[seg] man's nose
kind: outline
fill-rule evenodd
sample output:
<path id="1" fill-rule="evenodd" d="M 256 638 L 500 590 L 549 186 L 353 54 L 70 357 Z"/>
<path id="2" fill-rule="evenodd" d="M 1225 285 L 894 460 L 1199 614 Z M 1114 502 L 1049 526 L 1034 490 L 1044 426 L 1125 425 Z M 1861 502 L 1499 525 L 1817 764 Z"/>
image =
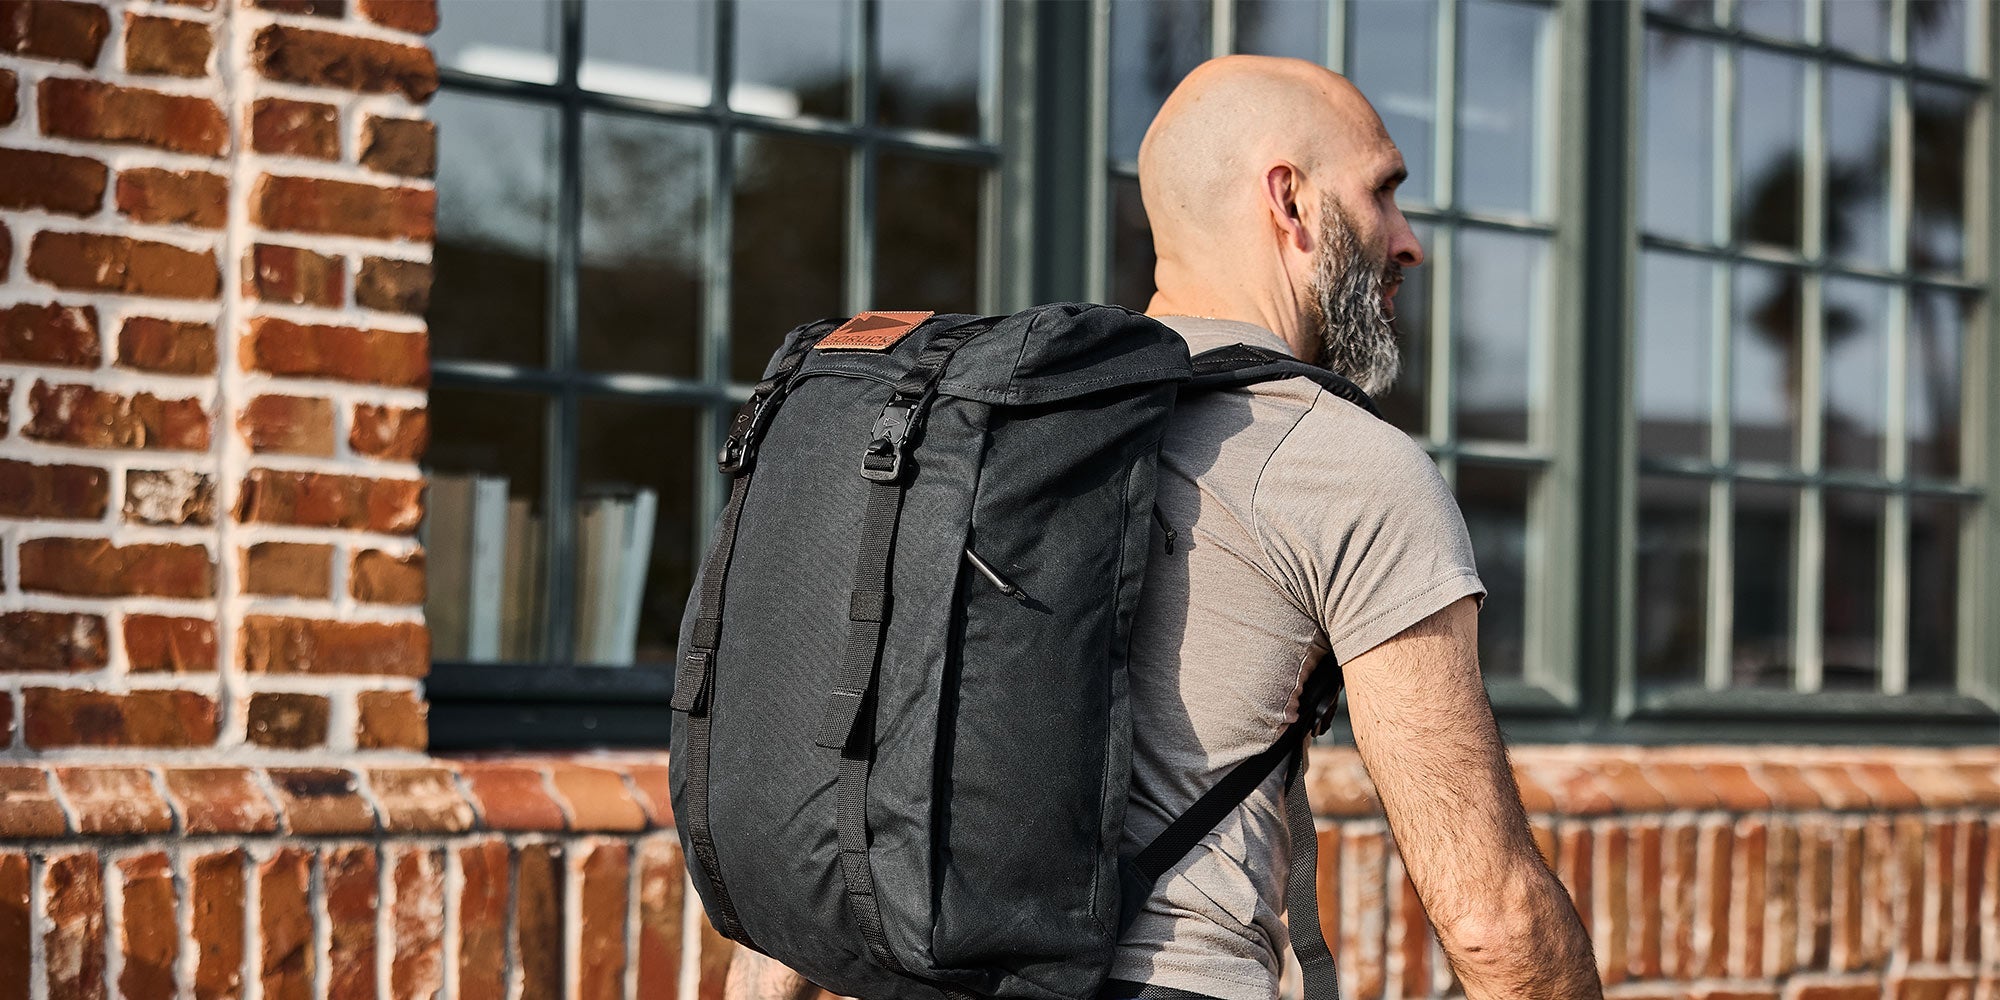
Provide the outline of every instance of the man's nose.
<path id="1" fill-rule="evenodd" d="M 1396 216 L 1396 225 L 1390 247 L 1390 257 L 1401 266 L 1406 268 L 1420 266 L 1425 258 L 1424 250 L 1405 217 L 1399 211 Z"/>

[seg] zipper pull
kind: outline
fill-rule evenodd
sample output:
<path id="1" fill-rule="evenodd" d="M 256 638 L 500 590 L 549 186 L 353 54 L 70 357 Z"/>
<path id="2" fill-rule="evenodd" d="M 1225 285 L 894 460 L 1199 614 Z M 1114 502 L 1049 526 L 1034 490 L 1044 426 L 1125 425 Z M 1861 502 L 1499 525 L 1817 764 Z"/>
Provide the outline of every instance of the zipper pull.
<path id="1" fill-rule="evenodd" d="M 1166 554 L 1173 554 L 1177 533 L 1169 524 L 1159 506 L 1155 504 L 1152 510 L 1152 518 L 1164 534 L 1164 550 Z"/>
<path id="2" fill-rule="evenodd" d="M 1000 574 L 977 555 L 969 546 L 963 550 L 964 559 L 982 576 L 1004 595 L 1009 597 L 1024 605 L 1030 604 L 1030 599 L 1019 587 L 1004 578 Z"/>

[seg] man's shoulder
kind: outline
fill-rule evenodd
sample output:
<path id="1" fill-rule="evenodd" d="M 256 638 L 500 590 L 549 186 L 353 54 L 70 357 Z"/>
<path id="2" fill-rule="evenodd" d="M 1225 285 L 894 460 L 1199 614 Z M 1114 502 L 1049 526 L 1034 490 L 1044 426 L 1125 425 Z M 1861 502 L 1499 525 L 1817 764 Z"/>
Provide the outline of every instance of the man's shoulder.
<path id="1" fill-rule="evenodd" d="M 1361 475 L 1395 482 L 1419 481 L 1427 483 L 1438 474 L 1434 463 L 1424 449 L 1403 430 L 1347 400 L 1314 386 L 1315 392 L 1275 448 L 1267 475 L 1275 473 L 1282 479 L 1303 478 L 1308 486 L 1315 481 L 1344 481 Z"/>

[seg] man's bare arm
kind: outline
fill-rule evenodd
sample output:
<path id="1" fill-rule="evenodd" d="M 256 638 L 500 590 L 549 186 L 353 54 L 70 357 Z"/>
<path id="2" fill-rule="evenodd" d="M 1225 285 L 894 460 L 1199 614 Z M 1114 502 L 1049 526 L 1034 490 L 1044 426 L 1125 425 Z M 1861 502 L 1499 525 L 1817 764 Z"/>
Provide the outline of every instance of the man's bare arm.
<path id="1" fill-rule="evenodd" d="M 744 947 L 736 947 L 725 979 L 724 1000 L 808 1000 L 819 992 L 818 988 L 796 972 L 776 960 Z"/>
<path id="2" fill-rule="evenodd" d="M 1470 1000 L 1505 997 L 1598 998 L 1602 993 L 1586 933 L 1568 896 L 1535 847 L 1478 670 L 1476 604 L 1466 597 L 1343 665 L 1353 730 L 1362 759 L 1376 787 L 1411 879 Z"/>

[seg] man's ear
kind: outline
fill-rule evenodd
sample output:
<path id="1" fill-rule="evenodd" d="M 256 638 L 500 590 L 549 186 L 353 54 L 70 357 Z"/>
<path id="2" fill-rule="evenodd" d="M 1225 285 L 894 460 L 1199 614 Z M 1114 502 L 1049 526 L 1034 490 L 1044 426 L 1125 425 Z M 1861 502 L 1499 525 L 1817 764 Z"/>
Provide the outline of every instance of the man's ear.
<path id="1" fill-rule="evenodd" d="M 1263 178 L 1263 197 L 1274 224 L 1293 248 L 1302 253 L 1312 252 L 1310 230 L 1306 224 L 1299 201 L 1303 178 L 1297 168 L 1290 163 L 1280 162 L 1268 168 Z"/>

